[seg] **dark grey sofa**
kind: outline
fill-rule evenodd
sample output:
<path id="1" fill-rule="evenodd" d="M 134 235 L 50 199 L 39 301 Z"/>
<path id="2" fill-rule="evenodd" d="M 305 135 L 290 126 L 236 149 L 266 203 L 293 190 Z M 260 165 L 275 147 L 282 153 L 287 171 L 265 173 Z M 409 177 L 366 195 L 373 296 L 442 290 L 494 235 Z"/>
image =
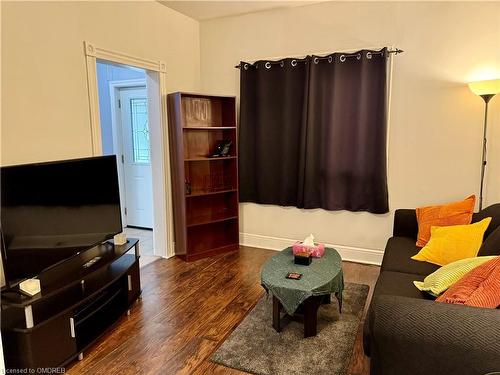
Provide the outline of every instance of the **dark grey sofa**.
<path id="1" fill-rule="evenodd" d="M 413 280 L 422 280 L 440 267 L 429 263 L 409 259 L 420 250 L 415 244 L 418 230 L 415 209 L 400 209 L 395 212 L 393 235 L 387 243 L 381 268 L 381 272 L 376 284 L 372 300 L 364 326 L 364 346 L 365 354 L 371 357 L 371 375 L 438 375 L 442 374 L 465 375 L 481 375 L 500 371 L 500 310 L 479 308 L 439 303 L 435 302 L 427 293 L 420 292 L 413 284 Z M 500 255 L 500 204 L 495 204 L 473 215 L 473 222 L 479 221 L 486 217 L 493 217 L 486 234 L 479 255 Z"/>

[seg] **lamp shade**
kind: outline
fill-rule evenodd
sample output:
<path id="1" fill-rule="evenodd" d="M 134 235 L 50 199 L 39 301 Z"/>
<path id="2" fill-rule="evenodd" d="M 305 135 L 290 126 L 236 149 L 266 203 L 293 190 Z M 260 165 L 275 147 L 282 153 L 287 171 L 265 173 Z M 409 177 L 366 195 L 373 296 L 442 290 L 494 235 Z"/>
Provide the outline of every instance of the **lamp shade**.
<path id="1" fill-rule="evenodd" d="M 483 81 L 472 82 L 468 84 L 471 91 L 475 94 L 479 96 L 486 95 L 495 95 L 500 92 L 500 79 L 495 79 L 491 80 L 487 80 Z"/>

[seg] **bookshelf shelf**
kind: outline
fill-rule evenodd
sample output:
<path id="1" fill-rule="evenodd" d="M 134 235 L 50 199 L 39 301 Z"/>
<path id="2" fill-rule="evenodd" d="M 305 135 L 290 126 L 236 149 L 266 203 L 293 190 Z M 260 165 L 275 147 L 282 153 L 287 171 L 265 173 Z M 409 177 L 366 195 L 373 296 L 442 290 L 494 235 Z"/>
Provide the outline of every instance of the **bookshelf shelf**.
<path id="1" fill-rule="evenodd" d="M 237 189 L 223 189 L 225 190 L 207 191 L 194 191 L 190 194 L 186 194 L 186 198 L 190 198 L 194 197 L 205 196 L 220 194 L 224 194 L 228 193 L 237 192 Z"/>
<path id="2" fill-rule="evenodd" d="M 183 130 L 202 130 L 206 131 L 215 130 L 236 130 L 236 127 L 232 126 L 192 126 L 194 127 L 189 126 L 187 127 L 183 127 Z"/>
<path id="3" fill-rule="evenodd" d="M 223 214 L 219 214 L 217 215 L 208 215 L 196 217 L 191 219 L 192 221 L 187 223 L 187 227 L 191 227 L 209 224 L 225 221 L 234 220 L 238 219 L 238 215 L 226 216 Z"/>
<path id="4" fill-rule="evenodd" d="M 188 162 L 205 161 L 217 161 L 233 159 L 237 159 L 237 156 L 229 156 L 225 157 L 196 157 L 184 159 L 184 161 Z"/>

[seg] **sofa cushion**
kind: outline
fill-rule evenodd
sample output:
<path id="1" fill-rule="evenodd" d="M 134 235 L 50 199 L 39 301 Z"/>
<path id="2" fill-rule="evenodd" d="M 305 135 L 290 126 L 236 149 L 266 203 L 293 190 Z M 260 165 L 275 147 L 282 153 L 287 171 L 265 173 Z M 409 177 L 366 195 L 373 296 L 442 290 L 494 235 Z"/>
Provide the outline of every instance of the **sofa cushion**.
<path id="1" fill-rule="evenodd" d="M 478 256 L 483 256 L 500 255 L 500 225 L 487 237 L 484 240 L 479 250 Z M 490 222 L 490 226 L 492 225 Z"/>
<path id="2" fill-rule="evenodd" d="M 475 202 L 475 194 L 461 201 L 441 205 L 421 207 L 416 209 L 416 213 L 418 224 L 418 229 L 417 246 L 424 246 L 429 240 L 431 236 L 431 226 L 448 226 L 470 224 L 472 219 Z"/>
<path id="3" fill-rule="evenodd" d="M 425 276 L 405 273 L 389 271 L 385 271 L 380 274 L 374 289 L 374 296 L 385 295 L 389 295 L 398 296 L 421 299 L 434 299 L 427 293 L 422 292 L 414 286 L 413 281 L 422 281 Z"/>
<path id="4" fill-rule="evenodd" d="M 487 217 L 491 217 L 492 218 L 491 222 L 486 231 L 484 236 L 485 240 L 498 228 L 500 227 L 500 203 L 499 203 L 488 206 L 479 212 L 473 214 L 472 221 L 473 223 L 478 222 L 482 220 Z"/>
<path id="5" fill-rule="evenodd" d="M 466 274 L 475 268 L 486 262 L 495 258 L 495 256 L 487 256 L 483 257 L 473 257 L 459 260 L 446 265 L 440 268 L 433 273 L 425 277 L 424 282 L 414 281 L 415 286 L 420 290 L 428 293 L 434 296 L 438 296 L 459 280 Z"/>
<path id="6" fill-rule="evenodd" d="M 470 306 L 488 308 L 497 308 L 500 304 L 500 255 L 491 260 L 475 268 L 467 274 L 436 300 L 439 302 L 443 302 L 455 304 L 460 304 Z"/>
<path id="7" fill-rule="evenodd" d="M 429 263 L 412 260 L 411 257 L 417 254 L 421 249 L 415 245 L 415 241 L 413 238 L 405 237 L 392 237 L 387 242 L 381 267 L 381 272 L 388 271 L 392 271 L 426 276 L 437 270 L 439 266 Z"/>
<path id="8" fill-rule="evenodd" d="M 420 251 L 417 255 L 413 256 L 412 259 L 419 261 L 427 262 L 443 266 L 458 260 L 477 256 L 483 241 L 484 234 L 491 221 L 490 216 L 478 222 L 467 225 L 459 225 L 439 227 L 432 227 L 431 232 L 431 239 Z"/>

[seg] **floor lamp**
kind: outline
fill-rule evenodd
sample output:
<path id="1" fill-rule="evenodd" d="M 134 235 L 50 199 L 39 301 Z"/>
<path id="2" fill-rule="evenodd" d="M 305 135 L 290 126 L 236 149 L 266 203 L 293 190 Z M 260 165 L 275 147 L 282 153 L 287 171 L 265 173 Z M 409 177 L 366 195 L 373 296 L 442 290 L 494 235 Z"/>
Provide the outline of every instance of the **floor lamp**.
<path id="1" fill-rule="evenodd" d="M 483 187 L 486 164 L 487 164 L 486 158 L 487 130 L 488 106 L 489 102 L 496 94 L 500 92 L 500 79 L 491 80 L 472 82 L 468 84 L 471 91 L 475 94 L 479 96 L 484 100 L 485 104 L 484 124 L 483 131 L 483 148 L 482 152 L 481 173 L 480 191 L 479 198 L 479 210 L 483 209 L 482 208 L 483 198 Z"/>

